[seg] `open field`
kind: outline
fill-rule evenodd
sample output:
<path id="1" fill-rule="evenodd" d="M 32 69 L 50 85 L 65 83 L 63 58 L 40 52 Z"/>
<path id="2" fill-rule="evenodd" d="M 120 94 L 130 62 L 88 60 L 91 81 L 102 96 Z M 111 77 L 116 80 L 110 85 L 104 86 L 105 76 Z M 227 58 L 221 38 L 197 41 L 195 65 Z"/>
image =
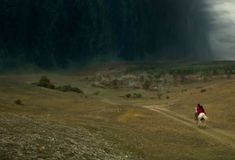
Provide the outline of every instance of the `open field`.
<path id="1" fill-rule="evenodd" d="M 97 74 L 113 74 L 112 69 L 108 70 L 100 67 L 99 71 L 91 71 L 68 74 L 54 74 L 50 73 L 36 74 L 4 75 L 0 76 L 0 159 L 12 160 L 13 159 L 75 159 L 94 160 L 99 159 L 112 160 L 150 160 L 165 159 L 180 160 L 185 159 L 192 160 L 196 159 L 215 160 L 219 160 L 223 159 L 230 160 L 235 160 L 235 98 L 235 77 L 232 75 L 217 76 L 192 83 L 187 82 L 183 83 L 176 78 L 176 83 L 161 85 L 155 90 L 139 88 L 117 87 L 118 83 L 111 87 L 102 86 L 98 87 L 93 85 Z M 39 87 L 31 84 L 37 82 L 44 74 L 57 86 L 69 85 L 80 88 L 86 94 L 80 94 L 73 92 L 62 92 L 58 90 Z M 202 103 L 205 107 L 209 120 L 205 129 L 197 127 L 193 119 L 194 107 L 197 103 Z M 128 72 L 119 66 L 119 71 L 118 75 L 135 70 L 130 67 Z M 14 103 L 19 99 L 22 104 Z M 151 72 L 159 72 L 151 69 Z"/>

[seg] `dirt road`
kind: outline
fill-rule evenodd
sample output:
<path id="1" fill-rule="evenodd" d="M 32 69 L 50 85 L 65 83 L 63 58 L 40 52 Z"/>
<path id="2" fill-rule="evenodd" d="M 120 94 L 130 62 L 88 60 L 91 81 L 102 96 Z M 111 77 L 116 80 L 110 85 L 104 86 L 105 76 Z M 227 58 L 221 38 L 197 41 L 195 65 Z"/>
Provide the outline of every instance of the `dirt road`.
<path id="1" fill-rule="evenodd" d="M 213 138 L 222 144 L 227 146 L 235 150 L 235 136 L 230 134 L 225 131 L 218 129 L 213 128 L 209 126 L 203 129 L 198 127 L 195 123 L 194 120 L 192 120 L 184 116 L 174 112 L 167 109 L 163 106 L 155 105 L 151 105 L 153 106 L 143 106 L 143 107 L 156 112 L 165 116 L 166 117 L 174 120 L 189 127 L 194 129 L 201 134 L 203 134 L 206 136 Z"/>

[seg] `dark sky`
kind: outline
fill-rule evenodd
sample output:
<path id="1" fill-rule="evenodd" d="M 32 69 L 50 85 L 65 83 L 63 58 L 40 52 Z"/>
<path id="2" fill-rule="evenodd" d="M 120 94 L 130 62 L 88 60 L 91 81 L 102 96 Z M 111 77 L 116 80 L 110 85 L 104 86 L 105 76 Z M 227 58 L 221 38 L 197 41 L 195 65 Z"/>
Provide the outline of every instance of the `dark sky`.
<path id="1" fill-rule="evenodd" d="M 53 66 L 64 67 L 71 63 L 85 64 L 90 62 L 112 60 L 141 61 L 146 62 L 150 61 L 171 60 L 207 60 L 212 58 L 210 35 L 211 26 L 212 12 L 208 12 L 208 4 L 203 0 L 9 0 L 2 0 L 0 8 L 0 65 L 13 67 L 25 63 L 34 64 L 45 68 Z"/>
<path id="2" fill-rule="evenodd" d="M 215 0 L 211 1 L 207 0 L 209 5 L 208 10 L 210 11 L 213 16 L 213 22 L 212 20 L 213 27 L 214 29 L 210 31 L 210 40 L 211 46 L 215 59 L 224 60 L 235 60 L 235 9 L 235 1 L 233 0 Z"/>

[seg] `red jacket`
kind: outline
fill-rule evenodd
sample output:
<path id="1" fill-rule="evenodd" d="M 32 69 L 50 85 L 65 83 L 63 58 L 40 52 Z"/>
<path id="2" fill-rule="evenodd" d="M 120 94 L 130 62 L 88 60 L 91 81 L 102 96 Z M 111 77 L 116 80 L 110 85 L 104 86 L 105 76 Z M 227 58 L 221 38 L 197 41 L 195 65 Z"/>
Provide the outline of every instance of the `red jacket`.
<path id="1" fill-rule="evenodd" d="M 196 113 L 199 115 L 201 113 L 206 113 L 203 107 L 204 106 L 198 105 L 197 105 L 196 109 Z"/>

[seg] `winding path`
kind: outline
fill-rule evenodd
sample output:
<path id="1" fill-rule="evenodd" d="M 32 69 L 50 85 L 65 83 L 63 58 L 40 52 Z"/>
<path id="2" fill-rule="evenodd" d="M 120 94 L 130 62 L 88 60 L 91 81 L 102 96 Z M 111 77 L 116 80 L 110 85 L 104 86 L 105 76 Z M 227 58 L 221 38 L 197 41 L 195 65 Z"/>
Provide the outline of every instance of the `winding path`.
<path id="1" fill-rule="evenodd" d="M 169 110 L 165 106 L 161 105 L 153 105 L 149 106 L 139 106 L 156 112 L 157 112 L 168 118 L 172 119 L 184 125 L 194 129 L 198 132 L 214 139 L 224 145 L 229 147 L 234 150 L 235 150 L 235 135 L 230 134 L 225 131 L 207 126 L 206 129 L 199 128 L 195 123 L 195 121 L 185 116 Z M 122 105 L 115 102 L 105 99 L 104 99 L 101 101 L 114 105 Z"/>
<path id="2" fill-rule="evenodd" d="M 205 135 L 209 137 L 213 138 L 222 144 L 231 148 L 235 150 L 235 136 L 218 129 L 215 129 L 208 126 L 204 129 L 198 128 L 194 121 L 184 116 L 169 110 L 164 107 L 157 105 L 152 105 L 150 106 L 142 106 L 145 108 L 159 113 L 168 118 L 170 118 L 180 123 L 192 128 Z"/>

